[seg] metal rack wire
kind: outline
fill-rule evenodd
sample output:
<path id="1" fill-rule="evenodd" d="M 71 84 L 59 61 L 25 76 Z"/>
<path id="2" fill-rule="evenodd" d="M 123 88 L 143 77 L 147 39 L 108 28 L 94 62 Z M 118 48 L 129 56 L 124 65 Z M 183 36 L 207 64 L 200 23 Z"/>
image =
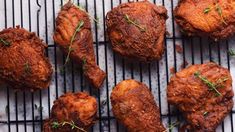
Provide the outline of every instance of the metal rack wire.
<path id="1" fill-rule="evenodd" d="M 105 14 L 114 7 L 121 3 L 127 2 L 127 0 L 80 0 L 74 1 L 76 4 L 84 6 L 87 11 L 97 19 L 99 16 L 100 23 L 93 23 L 94 41 L 94 45 L 97 62 L 108 75 L 101 90 L 95 90 L 90 87 L 82 75 L 82 69 L 77 67 L 73 62 L 65 68 L 62 75 L 59 71 L 65 60 L 64 56 L 52 40 L 52 35 L 55 25 L 55 19 L 60 8 L 64 4 L 64 0 L 0 0 L 0 16 L 2 20 L 0 23 L 0 29 L 11 27 L 18 25 L 32 31 L 36 32 L 48 45 L 47 55 L 52 63 L 55 71 L 53 78 L 52 85 L 47 89 L 33 93 L 25 92 L 15 92 L 5 86 L 0 90 L 1 105 L 0 112 L 0 132 L 34 132 L 41 131 L 43 120 L 50 116 L 50 109 L 53 104 L 53 100 L 57 99 L 61 95 L 69 91 L 75 92 L 78 91 L 86 91 L 97 98 L 99 106 L 98 114 L 99 118 L 96 124 L 90 131 L 125 131 L 125 128 L 116 121 L 111 110 L 111 106 L 109 98 L 112 87 L 116 85 L 119 81 L 130 78 L 133 78 L 147 84 L 154 95 L 155 99 L 159 106 L 162 120 L 166 127 L 177 120 L 182 120 L 180 113 L 166 103 L 166 87 L 172 74 L 171 69 L 177 71 L 187 66 L 187 64 L 203 63 L 209 61 L 213 61 L 229 69 L 233 74 L 234 68 L 235 60 L 228 55 L 227 51 L 232 48 L 235 48 L 232 44 L 235 40 L 233 39 L 215 44 L 206 38 L 186 38 L 180 35 L 177 25 L 174 23 L 173 10 L 179 0 L 152 0 L 153 3 L 165 6 L 168 10 L 168 14 L 169 18 L 167 22 L 167 29 L 170 34 L 165 37 L 165 43 L 166 49 L 162 60 L 148 64 L 144 64 L 136 62 L 129 62 L 112 52 L 108 39 L 105 34 Z M 217 131 L 229 132 L 233 132 L 233 120 L 235 111 L 233 110 L 223 123 L 218 127 Z M 178 53 L 176 49 L 179 45 L 183 48 L 182 53 Z M 180 128 L 177 127 L 172 130 L 176 131 Z"/>

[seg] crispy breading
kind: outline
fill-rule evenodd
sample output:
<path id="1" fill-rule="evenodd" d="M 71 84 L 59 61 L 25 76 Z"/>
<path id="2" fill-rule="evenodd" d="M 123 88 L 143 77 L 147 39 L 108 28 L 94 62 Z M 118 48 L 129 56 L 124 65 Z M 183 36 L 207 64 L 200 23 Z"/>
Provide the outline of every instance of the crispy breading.
<path id="1" fill-rule="evenodd" d="M 147 62 L 155 60 L 159 60 L 164 52 L 164 37 L 166 30 L 166 26 L 165 22 L 167 18 L 167 10 L 162 6 L 157 6 L 147 1 L 143 1 L 139 2 L 133 2 L 121 4 L 108 12 L 106 17 L 107 33 L 111 42 L 113 50 L 123 56 L 131 59 L 140 61 Z"/>
<path id="2" fill-rule="evenodd" d="M 154 100 L 154 98 L 150 91 L 146 85 L 140 82 L 133 80 L 129 79 L 131 80 L 125 80 L 119 83 L 113 90 L 111 94 L 112 111 L 116 118 L 126 126 L 130 132 L 163 132 L 165 129 L 161 122 L 160 117 L 159 109 Z"/>
<path id="3" fill-rule="evenodd" d="M 16 28 L 11 28 L 5 29 L 0 32 L 0 40 L 1 38 L 0 47 L 0 80 L 5 83 L 11 87 L 16 89 L 25 91 L 26 90 L 32 90 L 30 91 L 38 90 L 46 88 L 50 85 L 52 73 L 53 72 L 52 67 L 48 59 L 45 55 L 46 44 L 42 42 L 42 41 L 37 35 L 17 26 Z"/>
<path id="4" fill-rule="evenodd" d="M 56 26 L 54 34 L 54 37 L 53 37 L 55 41 L 63 51 L 67 54 L 69 54 L 69 50 L 71 50 L 71 54 L 68 56 L 83 67 L 83 71 L 85 76 L 91 84 L 93 86 L 96 88 L 100 88 L 106 76 L 104 71 L 101 70 L 97 65 L 95 59 L 95 57 L 93 45 L 93 41 L 91 29 L 91 25 L 90 21 L 89 16 L 86 12 L 80 9 L 74 5 L 69 1 L 68 3 L 63 6 L 56 19 Z M 80 22 L 84 22 L 80 26 L 80 32 L 79 30 L 76 34 L 76 30 Z M 73 41 L 73 37 L 74 35 L 74 39 Z"/>
<path id="5" fill-rule="evenodd" d="M 178 6 L 175 8 L 174 13 L 176 23 L 182 28 L 182 32 L 183 32 L 189 36 L 208 36 L 214 40 L 216 41 L 221 39 L 225 39 L 233 35 L 235 31 L 235 1 L 233 0 L 184 0 L 180 0 Z"/>
<path id="6" fill-rule="evenodd" d="M 75 125 L 81 129 L 87 131 L 91 126 L 95 124 L 97 116 L 97 103 L 95 98 L 91 96 L 90 97 L 87 93 L 81 92 L 77 92 L 79 93 L 67 93 L 63 95 L 56 100 L 55 99 L 54 104 L 51 111 L 51 118 L 46 120 L 44 123 L 43 131 L 46 132 L 79 132 L 79 130 L 75 128 L 73 130 L 70 125 L 66 124 L 67 125 L 62 126 L 63 122 L 74 122 Z M 61 124 L 57 128 L 53 128 L 53 122 L 56 122 Z"/>
<path id="7" fill-rule="evenodd" d="M 187 128 L 191 131 L 196 132 L 214 132 L 217 127 L 229 113 L 233 106 L 233 101 L 232 99 L 234 94 L 232 87 L 232 79 L 228 69 L 222 67 L 214 63 L 207 63 L 205 64 L 199 64 L 193 65 L 175 74 L 171 79 L 169 84 L 167 88 L 167 93 L 168 103 L 173 105 L 177 107 L 182 113 L 186 120 L 188 124 Z M 216 90 L 211 88 L 213 84 L 218 92 L 214 91 Z"/>

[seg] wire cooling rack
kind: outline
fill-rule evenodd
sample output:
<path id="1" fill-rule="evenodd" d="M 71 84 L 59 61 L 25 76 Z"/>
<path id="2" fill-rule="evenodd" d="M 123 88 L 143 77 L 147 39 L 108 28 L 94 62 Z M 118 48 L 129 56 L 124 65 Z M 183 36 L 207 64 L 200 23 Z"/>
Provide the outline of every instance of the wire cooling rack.
<path id="1" fill-rule="evenodd" d="M 47 54 L 53 66 L 54 70 L 53 78 L 51 86 L 47 89 L 33 93 L 27 92 L 15 92 L 3 85 L 0 90 L 0 132 L 40 132 L 41 130 L 43 121 L 50 116 L 50 110 L 54 100 L 64 93 L 69 92 L 86 91 L 96 97 L 99 105 L 98 114 L 99 118 L 96 124 L 90 131 L 97 131 L 104 132 L 108 131 L 113 132 L 119 131 L 120 132 L 125 131 L 125 128 L 116 121 L 112 113 L 110 101 L 109 97 L 112 89 L 117 83 L 125 79 L 133 78 L 147 84 L 154 95 L 156 101 L 160 108 L 161 118 L 166 127 L 178 120 L 182 120 L 182 116 L 171 106 L 169 106 L 166 100 L 166 88 L 172 73 L 180 70 L 188 65 L 213 61 L 229 69 L 234 79 L 235 74 L 235 58 L 229 56 L 227 52 L 230 49 L 235 49 L 234 38 L 222 42 L 216 43 L 212 42 L 206 38 L 186 38 L 180 35 L 178 27 L 174 22 L 172 11 L 177 4 L 179 0 L 152 0 L 151 2 L 156 4 L 165 6 L 168 11 L 167 30 L 169 33 L 165 38 L 165 44 L 166 48 L 165 53 L 160 61 L 149 64 L 144 64 L 137 62 L 129 62 L 114 53 L 111 48 L 105 33 L 105 15 L 110 10 L 121 3 L 128 2 L 127 0 L 75 0 L 74 3 L 84 7 L 92 17 L 99 19 L 99 23 L 92 23 L 93 28 L 94 46 L 97 62 L 102 69 L 107 72 L 107 77 L 103 87 L 99 90 L 92 89 L 85 80 L 82 75 L 82 69 L 72 62 L 68 65 L 62 74 L 59 70 L 65 61 L 65 57 L 55 44 L 52 38 L 56 16 L 61 7 L 65 2 L 62 0 L 0 0 L 0 29 L 19 25 L 30 31 L 35 32 L 48 44 Z M 234 132 L 234 108 L 233 111 L 226 117 L 224 121 L 217 129 L 218 132 Z M 178 131 L 179 127 L 175 127 L 172 131 Z"/>

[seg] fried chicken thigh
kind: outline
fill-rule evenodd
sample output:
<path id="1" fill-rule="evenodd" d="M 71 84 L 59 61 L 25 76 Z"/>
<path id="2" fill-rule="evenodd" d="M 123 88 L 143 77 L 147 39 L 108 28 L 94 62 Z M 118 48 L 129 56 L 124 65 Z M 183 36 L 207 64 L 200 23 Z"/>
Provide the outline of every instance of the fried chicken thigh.
<path id="1" fill-rule="evenodd" d="M 207 63 L 205 64 L 199 64 L 193 65 L 177 73 L 171 79 L 167 89 L 167 96 L 169 104 L 176 106 L 183 114 L 188 124 L 183 128 L 186 128 L 193 132 L 215 132 L 217 127 L 229 113 L 232 109 L 233 105 L 233 101 L 232 99 L 234 95 L 232 87 L 232 79 L 230 74 L 228 70 L 214 63 Z"/>
<path id="2" fill-rule="evenodd" d="M 17 27 L 15 28 L 11 28 L 5 29 L 0 32 L 0 80 L 8 85 L 13 88 L 24 91 L 30 90 L 31 91 L 47 88 L 50 84 L 52 73 L 52 67 L 48 59 L 45 55 L 46 44 L 42 42 L 42 40 L 33 33 L 29 32 L 22 28 Z"/>
<path id="3" fill-rule="evenodd" d="M 233 0 L 180 0 L 180 1 L 174 12 L 175 18 L 175 20 L 182 29 L 183 30 L 181 31 L 190 36 L 208 36 L 216 41 L 221 39 L 225 39 L 229 37 L 234 34 L 235 30 L 235 1 Z"/>
<path id="4" fill-rule="evenodd" d="M 89 17 L 87 13 L 74 5 L 70 2 L 69 2 L 63 6 L 56 19 L 56 28 L 54 34 L 54 40 L 65 53 L 75 61 L 80 64 L 82 65 L 84 74 L 85 76 L 92 85 L 96 88 L 100 88 L 106 76 L 104 71 L 101 70 L 97 65 L 95 60 L 95 56 L 93 46 L 93 41 L 91 29 L 91 25 Z"/>
<path id="5" fill-rule="evenodd" d="M 68 93 L 60 97 L 55 101 L 51 111 L 51 118 L 45 121 L 44 124 L 43 128 L 43 132 L 80 132 L 87 131 L 94 123 L 95 125 L 97 114 L 96 116 L 97 110 L 97 103 L 95 98 L 91 96 L 90 96 L 86 93 L 81 92 L 77 93 Z M 72 129 L 72 125 L 70 124 L 75 124 L 73 125 L 77 126 Z"/>
<path id="6" fill-rule="evenodd" d="M 128 129 L 128 131 L 133 132 L 163 132 L 165 129 L 160 120 L 160 118 L 159 109 L 154 100 L 153 96 L 145 84 L 142 83 L 134 80 L 125 80 L 121 82 L 113 89 L 111 95 L 112 111 L 116 118 L 124 124 Z"/>
<path id="7" fill-rule="evenodd" d="M 122 4 L 108 12 L 106 17 L 107 33 L 111 42 L 113 50 L 123 56 L 134 60 L 138 60 L 143 62 L 147 62 L 155 60 L 159 60 L 164 52 L 164 37 L 166 30 L 166 26 L 165 22 L 167 18 L 167 10 L 162 6 L 157 6 L 147 1 L 143 1 L 139 2 L 135 2 L 127 3 Z"/>

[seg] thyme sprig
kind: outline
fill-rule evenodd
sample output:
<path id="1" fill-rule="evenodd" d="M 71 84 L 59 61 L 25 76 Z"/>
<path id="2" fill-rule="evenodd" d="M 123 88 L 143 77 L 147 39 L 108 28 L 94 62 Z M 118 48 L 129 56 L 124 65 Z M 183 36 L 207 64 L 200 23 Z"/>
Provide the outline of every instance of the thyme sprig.
<path id="1" fill-rule="evenodd" d="M 82 7 L 78 5 L 75 5 L 77 8 L 85 12 L 91 19 L 97 23 L 99 23 L 99 19 L 97 18 L 92 17 L 87 11 L 86 13 L 86 10 Z"/>
<path id="2" fill-rule="evenodd" d="M 68 52 L 65 62 L 64 66 L 68 63 L 70 59 L 69 60 L 71 52 L 74 50 L 72 47 L 73 42 L 77 33 L 80 31 L 84 24 L 84 21 L 80 21 L 77 26 L 73 35 L 70 41 L 69 48 L 68 47 Z"/>
<path id="3" fill-rule="evenodd" d="M 11 44 L 11 43 L 1 38 L 0 37 L 0 42 L 5 46 L 9 47 Z"/>
<path id="4" fill-rule="evenodd" d="M 167 132 L 168 130 L 171 131 L 172 131 L 173 128 L 181 124 L 179 123 L 181 122 L 177 121 L 173 123 L 168 126 L 167 130 L 163 131 L 163 132 Z"/>
<path id="5" fill-rule="evenodd" d="M 82 62 L 82 68 L 85 72 L 86 68 L 85 66 L 87 62 L 87 61 L 85 57 L 83 57 Z"/>
<path id="6" fill-rule="evenodd" d="M 25 63 L 24 64 L 24 70 L 25 74 L 30 74 L 31 72 L 31 67 L 29 63 L 27 62 Z"/>
<path id="7" fill-rule="evenodd" d="M 216 96 L 221 96 L 222 94 L 216 89 L 222 86 L 221 83 L 222 83 L 228 80 L 227 76 L 226 78 L 223 78 L 216 81 L 216 83 L 214 83 L 210 81 L 205 77 L 201 76 L 200 72 L 196 72 L 195 71 L 194 76 L 200 79 L 203 83 L 209 87 L 209 90 L 213 90 L 216 94 Z"/>
<path id="8" fill-rule="evenodd" d="M 209 112 L 207 111 L 206 110 L 203 114 L 203 116 L 207 116 Z"/>
<path id="9" fill-rule="evenodd" d="M 227 25 L 226 21 L 224 20 L 223 13 L 222 9 L 219 3 L 217 2 L 216 4 L 210 7 L 205 8 L 203 11 L 204 14 L 209 14 L 207 13 L 211 12 L 214 8 L 215 10 L 221 18 L 221 21 L 225 24 Z"/>
<path id="10" fill-rule="evenodd" d="M 231 56 L 235 56 L 235 51 L 232 49 L 231 48 L 228 52 L 229 55 Z"/>
<path id="11" fill-rule="evenodd" d="M 146 31 L 146 27 L 145 29 L 144 27 L 133 20 L 131 20 L 131 19 L 126 13 L 124 17 L 125 19 L 129 24 L 133 24 L 134 25 L 140 29 L 140 31 L 145 32 Z"/>
<path id="12" fill-rule="evenodd" d="M 75 121 L 66 122 L 68 121 L 59 122 L 53 121 L 55 122 L 51 122 L 53 123 L 51 124 L 53 129 L 58 129 L 56 128 L 62 127 L 66 125 L 69 125 L 73 131 L 73 129 L 79 129 L 77 130 L 84 132 L 88 132 L 82 128 L 78 127 L 74 122 Z"/>

